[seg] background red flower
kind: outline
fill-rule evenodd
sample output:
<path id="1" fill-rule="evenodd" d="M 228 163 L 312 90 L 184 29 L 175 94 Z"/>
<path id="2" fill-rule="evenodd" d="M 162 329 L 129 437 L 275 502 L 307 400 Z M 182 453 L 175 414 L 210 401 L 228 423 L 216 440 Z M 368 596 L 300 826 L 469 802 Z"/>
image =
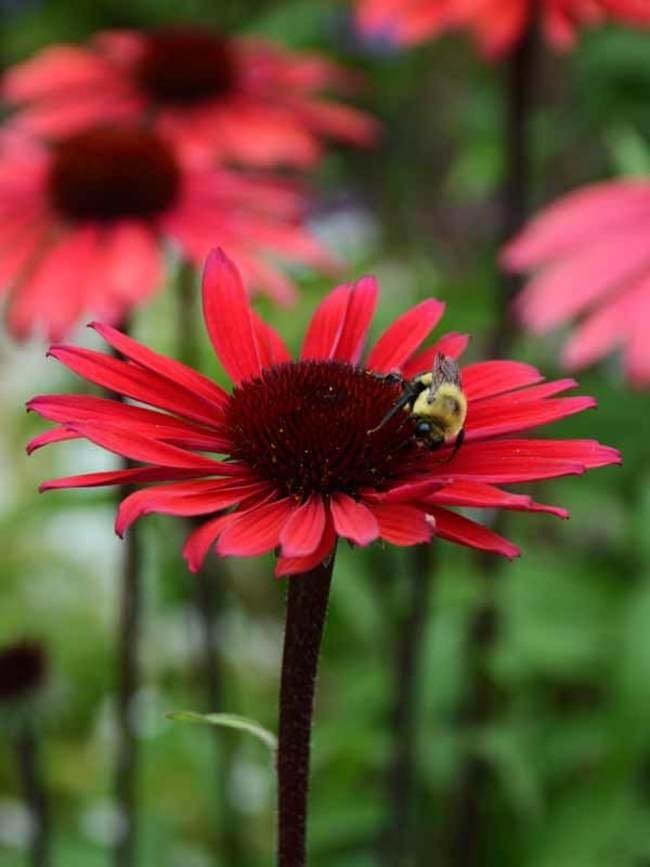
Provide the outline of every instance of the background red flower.
<path id="1" fill-rule="evenodd" d="M 179 26 L 142 33 L 131 31 L 112 31 L 99 34 L 86 46 L 55 45 L 11 69 L 5 75 L 2 93 L 8 103 L 20 109 L 15 122 L 26 132 L 56 137 L 86 127 L 89 123 L 122 121 L 153 122 L 158 130 L 176 143 L 186 157 L 217 157 L 260 166 L 283 164 L 311 166 L 320 158 L 324 142 L 331 138 L 362 146 L 374 144 L 378 124 L 364 112 L 320 96 L 323 90 L 349 90 L 355 80 L 337 65 L 315 54 L 295 54 L 264 40 L 225 37 L 209 29 L 196 26 Z"/>
<path id="2" fill-rule="evenodd" d="M 358 5 L 358 19 L 361 30 L 369 35 L 380 37 L 402 44 L 414 44 L 450 28 L 466 28 L 470 30 L 484 53 L 491 57 L 507 53 L 518 40 L 533 14 L 535 0 L 362 0 Z M 549 42 L 558 48 L 568 48 L 574 43 L 577 30 L 583 26 L 611 20 L 638 26 L 647 26 L 650 22 L 650 8 L 644 0 L 540 0 L 539 4 L 544 32 Z"/>
<path id="3" fill-rule="evenodd" d="M 564 349 L 563 361 L 571 369 L 584 367 L 618 348 L 622 350 L 627 375 L 634 384 L 646 387 L 650 382 L 650 183 L 642 180 L 627 180 L 595 184 L 575 191 L 542 211 L 504 250 L 502 258 L 505 267 L 515 271 L 533 271 L 534 275 L 516 302 L 516 310 L 522 322 L 537 333 L 544 333 L 566 323 L 579 322 Z"/>
<path id="4" fill-rule="evenodd" d="M 163 283 L 165 245 L 196 264 L 201 263 L 217 237 L 235 250 L 252 286 L 284 304 L 294 300 L 294 284 L 278 265 L 278 259 L 331 269 L 332 260 L 305 227 L 306 200 L 297 185 L 258 175 L 248 176 L 223 169 L 183 163 L 168 140 L 151 131 L 127 127 L 93 128 L 66 136 L 49 148 L 8 130 L 0 141 L 0 291 L 8 294 L 7 313 L 9 329 L 18 339 L 43 331 L 51 339 L 59 339 L 90 312 L 112 322 L 119 321 L 133 306 L 147 300 Z"/>

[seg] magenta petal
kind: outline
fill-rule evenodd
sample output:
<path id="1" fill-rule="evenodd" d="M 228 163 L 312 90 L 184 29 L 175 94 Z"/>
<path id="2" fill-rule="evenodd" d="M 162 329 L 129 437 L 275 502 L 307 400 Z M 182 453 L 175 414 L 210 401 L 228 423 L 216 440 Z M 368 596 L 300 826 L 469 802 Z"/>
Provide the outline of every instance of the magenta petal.
<path id="1" fill-rule="evenodd" d="M 29 441 L 26 447 L 27 454 L 30 455 L 35 451 L 47 445 L 79 438 L 79 434 L 70 431 L 63 428 L 57 427 L 35 437 Z"/>
<path id="2" fill-rule="evenodd" d="M 237 268 L 219 247 L 210 253 L 205 266 L 202 285 L 204 318 L 209 335 L 216 354 L 226 370 L 236 384 L 260 374 L 261 366 L 246 292 Z"/>
<path id="3" fill-rule="evenodd" d="M 302 557 L 290 557 L 280 556 L 277 561 L 275 571 L 276 577 L 280 577 L 305 573 L 318 566 L 332 555 L 336 542 L 336 535 L 331 520 L 328 516 L 321 540 L 317 548 L 309 555 Z"/>
<path id="4" fill-rule="evenodd" d="M 252 309 L 251 312 L 251 317 L 257 345 L 261 366 L 267 368 L 280 363 L 291 361 L 291 356 L 287 348 L 282 340 L 275 330 L 261 319 Z"/>
<path id="5" fill-rule="evenodd" d="M 379 526 L 377 520 L 367 506 L 342 493 L 337 493 L 332 495 L 330 502 L 330 507 L 335 530 L 338 535 L 351 541 L 360 546 L 368 545 L 379 536 Z"/>
<path id="6" fill-rule="evenodd" d="M 195 478 L 205 473 L 202 471 L 177 469 L 162 467 L 140 467 L 131 469 L 111 471 L 103 471 L 64 477 L 44 482 L 39 487 L 39 493 L 51 490 L 86 487 L 99 487 L 126 484 L 169 481 L 181 479 Z"/>
<path id="7" fill-rule="evenodd" d="M 378 340 L 368 357 L 366 366 L 370 369 L 380 373 L 385 373 L 399 370 L 404 363 L 417 349 L 437 324 L 443 314 L 445 308 L 445 304 L 434 299 L 429 299 L 422 302 L 399 317 L 384 333 Z"/>
<path id="8" fill-rule="evenodd" d="M 530 365 L 519 362 L 504 360 L 480 362 L 465 366 L 462 370 L 462 382 L 468 400 L 475 401 L 481 398 L 492 396 L 541 382 L 543 378 L 537 369 Z"/>
<path id="9" fill-rule="evenodd" d="M 235 479 L 216 480 L 212 479 L 200 479 L 187 482 L 180 482 L 152 487 L 137 491 L 130 495 L 120 504 L 115 527 L 116 533 L 120 536 L 137 520 L 144 515 L 155 513 L 189 517 L 217 512 L 237 504 L 251 495 L 263 495 L 268 489 L 268 484 L 259 482 L 239 481 Z"/>
<path id="10" fill-rule="evenodd" d="M 319 547 L 325 529 L 327 514 L 322 498 L 317 495 L 311 495 L 306 502 L 296 508 L 282 528 L 279 539 L 283 556 L 295 558 L 310 555 Z"/>
<path id="11" fill-rule="evenodd" d="M 466 481 L 455 481 L 427 497 L 425 501 L 429 504 L 446 505 L 475 508 L 502 508 L 511 510 L 549 513 L 561 518 L 568 518 L 568 512 L 564 509 L 537 503 L 529 496 L 508 492 L 488 484 Z"/>
<path id="12" fill-rule="evenodd" d="M 220 475 L 232 475 L 232 465 L 219 462 L 193 453 L 181 448 L 152 440 L 148 437 L 139 435 L 127 428 L 116 427 L 106 424 L 100 424 L 82 421 L 67 424 L 69 429 L 87 438 L 92 442 L 113 453 L 135 460 L 172 468 L 203 470 L 205 474 Z"/>
<path id="13" fill-rule="evenodd" d="M 434 521 L 430 519 L 425 510 L 412 505 L 393 503 L 373 503 L 368 506 L 378 522 L 380 537 L 391 544 L 406 546 L 429 542 L 434 534 Z"/>
<path id="14" fill-rule="evenodd" d="M 455 513 L 443 508 L 432 507 L 432 512 L 436 522 L 436 535 L 449 541 L 476 549 L 496 553 L 511 559 L 520 556 L 520 550 L 510 542 L 484 526 Z"/>
<path id="15" fill-rule="evenodd" d="M 137 365 L 131 364 L 94 351 L 72 346 L 57 345 L 51 347 L 48 354 L 81 377 L 89 381 L 122 395 L 208 425 L 215 425 L 215 403 L 209 404 L 193 392 L 159 376 Z"/>
<path id="16" fill-rule="evenodd" d="M 424 350 L 411 356 L 402 367 L 402 373 L 405 378 L 410 379 L 423 372 L 431 370 L 436 357 L 439 353 L 457 360 L 467 348 L 470 338 L 468 334 L 450 332 L 442 337 L 431 346 Z"/>
<path id="17" fill-rule="evenodd" d="M 308 326 L 301 353 L 301 359 L 331 359 L 335 352 L 344 327 L 350 298 L 350 284 L 344 284 L 335 288 L 325 297 L 316 310 Z"/>
<path id="18" fill-rule="evenodd" d="M 183 555 L 190 571 L 198 573 L 212 545 L 224 527 L 233 519 L 234 515 L 228 514 L 208 520 L 197 529 L 190 534 L 183 548 Z"/>
<path id="19" fill-rule="evenodd" d="M 366 337 L 375 311 L 378 292 L 377 281 L 372 277 L 363 277 L 353 285 L 350 291 L 349 300 L 343 328 L 332 356 L 333 358 L 355 364 L 359 361 Z"/>
<path id="20" fill-rule="evenodd" d="M 107 343 L 126 357 L 146 369 L 184 387 L 208 401 L 215 404 L 220 408 L 224 406 L 228 399 L 226 392 L 206 377 L 177 361 L 157 353 L 108 325 L 94 322 L 90 326 L 99 333 Z"/>
<path id="21" fill-rule="evenodd" d="M 289 497 L 260 505 L 256 505 L 245 511 L 234 515 L 232 520 L 222 533 L 217 544 L 217 553 L 222 556 L 255 556 L 269 551 L 278 546 L 281 528 L 295 507 L 295 501 Z"/>

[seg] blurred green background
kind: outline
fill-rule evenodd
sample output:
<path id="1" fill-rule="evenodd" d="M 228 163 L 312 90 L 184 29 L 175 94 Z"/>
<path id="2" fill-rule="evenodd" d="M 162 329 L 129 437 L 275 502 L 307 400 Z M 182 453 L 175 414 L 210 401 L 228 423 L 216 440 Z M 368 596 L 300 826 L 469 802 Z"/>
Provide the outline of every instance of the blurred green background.
<path id="1" fill-rule="evenodd" d="M 650 458 L 649 395 L 627 390 L 615 359 L 580 378 L 582 391 L 597 396 L 600 409 L 562 423 L 544 435 L 593 437 L 622 449 L 625 465 L 535 487 L 536 498 L 570 508 L 569 523 L 541 515 L 509 515 L 506 532 L 525 552 L 520 561 L 486 568 L 479 557 L 442 542 L 437 547 L 418 688 L 416 806 L 410 867 L 470 864 L 455 838 L 460 781 L 469 757 L 481 758 L 482 865 L 506 867 L 639 867 L 650 864 Z M 348 274 L 375 273 L 384 293 L 374 333 L 410 303 L 432 294 L 448 302 L 444 329 L 473 332 L 468 358 L 481 358 L 498 313 L 495 256 L 502 163 L 502 66 L 482 63 L 460 35 L 402 53 L 373 54 L 354 37 L 345 5 L 319 0 L 221 2 L 187 0 L 185 18 L 265 35 L 297 48 L 316 48 L 366 72 L 367 86 L 359 101 L 382 119 L 386 132 L 374 154 L 333 149 L 314 178 L 314 228 L 348 261 Z M 111 800 L 115 626 L 120 543 L 112 533 L 114 506 L 111 492 L 35 493 L 41 479 L 110 466 L 107 456 L 79 443 L 63 444 L 26 460 L 23 442 L 42 426 L 21 409 L 32 394 L 78 388 L 36 342 L 18 347 L 3 337 L 0 349 L 0 551 L 0 644 L 28 635 L 44 641 L 50 656 L 49 683 L 31 711 L 42 735 L 44 767 L 51 798 L 55 866 L 88 867 L 107 864 L 119 824 Z M 193 582 L 179 555 L 185 530 L 177 519 L 149 518 L 143 524 L 147 551 L 142 678 L 134 713 L 141 750 L 139 867 L 261 867 L 272 862 L 275 785 L 270 758 L 261 744 L 240 734 L 167 721 L 165 710 L 206 710 Z M 405 551 L 343 551 L 336 567 L 332 604 L 322 658 L 314 742 L 311 835 L 313 867 L 368 867 L 382 863 L 397 633 L 407 590 Z M 614 28 L 590 32 L 571 55 L 542 57 L 533 119 L 534 201 L 538 205 L 581 183 L 614 175 L 650 173 L 650 55 L 648 35 Z M 223 710 L 248 715 L 275 729 L 285 587 L 272 578 L 271 559 L 225 562 L 217 584 L 219 663 L 223 676 Z M 6 65 L 52 42 L 83 39 L 99 27 L 153 25 L 178 18 L 178 5 L 170 0 L 5 2 L 1 50 Z M 11 748 L 12 718 L 0 719 L 0 863 L 5 867 L 26 866 L 26 826 Z M 326 283 L 304 274 L 300 303 L 292 313 L 258 305 L 295 348 Z M 135 335 L 160 351 L 174 353 L 172 299 L 164 292 L 136 320 Z M 501 628 L 478 660 L 468 652 L 469 624 L 487 598 L 497 605 Z M 520 336 L 512 353 L 556 376 L 561 335 L 542 341 Z M 490 690 L 489 712 L 479 726 L 466 721 L 464 710 L 478 669 Z M 202 347 L 205 370 L 220 377 L 206 345 Z"/>

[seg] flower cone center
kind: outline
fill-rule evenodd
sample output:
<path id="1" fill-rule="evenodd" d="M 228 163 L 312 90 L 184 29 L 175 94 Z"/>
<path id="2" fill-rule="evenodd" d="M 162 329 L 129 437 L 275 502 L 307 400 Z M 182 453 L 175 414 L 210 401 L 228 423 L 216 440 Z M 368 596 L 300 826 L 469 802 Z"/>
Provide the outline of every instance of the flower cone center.
<path id="1" fill-rule="evenodd" d="M 136 76 L 142 88 L 159 104 L 174 106 L 189 105 L 222 96 L 233 89 L 236 79 L 236 69 L 229 43 L 225 38 L 197 27 L 163 28 L 150 36 L 136 68 Z"/>
<path id="2" fill-rule="evenodd" d="M 65 217 L 72 220 L 108 220 L 122 218 L 147 218 L 163 212 L 174 203 L 180 188 L 180 171 L 171 148 L 155 135 L 144 130 L 118 129 L 98 129 L 73 135 L 58 144 L 49 175 L 49 190 L 54 207 Z"/>
<path id="3" fill-rule="evenodd" d="M 278 365 L 263 372 L 260 377 L 243 383 L 235 389 L 228 410 L 233 447 L 232 456 L 245 462 L 261 477 L 277 485 L 283 493 L 305 497 L 313 493 L 326 494 L 340 491 L 355 496 L 363 488 L 384 489 L 407 473 L 416 471 L 423 455 L 413 437 L 413 422 L 407 414 L 399 413 L 378 430 L 371 432 L 395 403 L 401 392 L 400 386 L 366 370 L 339 361 L 302 361 Z"/>

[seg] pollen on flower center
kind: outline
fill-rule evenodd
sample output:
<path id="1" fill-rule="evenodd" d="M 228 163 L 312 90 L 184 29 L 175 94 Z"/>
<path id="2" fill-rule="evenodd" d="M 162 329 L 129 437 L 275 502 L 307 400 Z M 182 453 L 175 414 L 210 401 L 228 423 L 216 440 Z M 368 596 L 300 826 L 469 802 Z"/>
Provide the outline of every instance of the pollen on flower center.
<path id="1" fill-rule="evenodd" d="M 170 27 L 158 31 L 148 37 L 146 46 L 136 68 L 136 77 L 143 89 L 158 103 L 178 106 L 195 103 L 221 96 L 233 89 L 236 77 L 235 63 L 227 39 L 196 27 Z"/>
<path id="2" fill-rule="evenodd" d="M 355 496 L 363 488 L 381 489 L 417 466 L 422 454 L 413 438 L 413 421 L 404 413 L 399 413 L 379 430 L 369 433 L 387 413 L 401 393 L 399 385 L 386 380 L 366 370 L 339 361 L 302 361 L 277 365 L 264 371 L 260 377 L 243 383 L 235 389 L 228 408 L 230 430 L 233 443 L 232 456 L 247 463 L 258 475 L 274 483 L 285 493 L 305 497 L 312 493 L 344 492 Z"/>
<path id="3" fill-rule="evenodd" d="M 159 137 L 148 131 L 136 129 L 97 129 L 72 135 L 58 144 L 49 172 L 48 187 L 53 205 L 63 216 L 71 220 L 107 220 L 131 217 L 147 218 L 158 214 L 174 203 L 180 187 L 180 171 L 172 151 Z"/>

